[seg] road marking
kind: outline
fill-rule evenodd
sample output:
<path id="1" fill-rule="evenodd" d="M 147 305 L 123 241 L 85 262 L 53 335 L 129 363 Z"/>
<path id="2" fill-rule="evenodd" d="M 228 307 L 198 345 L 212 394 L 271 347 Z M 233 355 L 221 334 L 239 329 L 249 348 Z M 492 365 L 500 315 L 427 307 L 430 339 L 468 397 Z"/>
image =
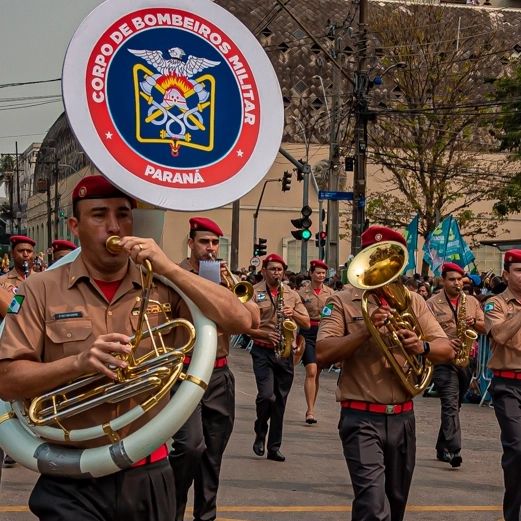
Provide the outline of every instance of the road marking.
<path id="1" fill-rule="evenodd" d="M 322 506 L 305 505 L 301 506 L 250 506 L 246 505 L 240 506 L 221 506 L 217 509 L 222 513 L 241 513 L 250 512 L 250 513 L 275 512 L 351 512 L 351 506 L 332 505 Z M 406 511 L 414 512 L 502 512 L 502 505 L 409 505 Z M 24 505 L 0 505 L 0 512 L 28 512 L 29 508 Z"/>

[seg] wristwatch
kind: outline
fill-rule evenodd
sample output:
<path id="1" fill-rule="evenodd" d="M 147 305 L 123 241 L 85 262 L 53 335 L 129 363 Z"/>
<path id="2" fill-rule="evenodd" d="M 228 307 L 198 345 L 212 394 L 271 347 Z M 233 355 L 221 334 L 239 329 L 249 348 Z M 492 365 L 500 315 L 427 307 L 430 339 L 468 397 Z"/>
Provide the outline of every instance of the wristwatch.
<path id="1" fill-rule="evenodd" d="M 427 356 L 430 352 L 431 349 L 430 346 L 429 342 L 425 341 L 423 343 L 423 356 Z"/>

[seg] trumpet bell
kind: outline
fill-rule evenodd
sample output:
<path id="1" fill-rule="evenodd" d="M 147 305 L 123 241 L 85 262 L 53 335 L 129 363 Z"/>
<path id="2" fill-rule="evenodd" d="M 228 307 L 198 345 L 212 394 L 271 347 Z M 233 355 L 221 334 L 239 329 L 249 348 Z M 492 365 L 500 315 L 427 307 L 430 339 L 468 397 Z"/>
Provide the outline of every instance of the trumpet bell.
<path id="1" fill-rule="evenodd" d="M 232 291 L 237 298 L 238 298 L 241 303 L 245 303 L 249 301 L 253 296 L 254 292 L 253 285 L 246 281 L 240 281 L 233 286 Z"/>

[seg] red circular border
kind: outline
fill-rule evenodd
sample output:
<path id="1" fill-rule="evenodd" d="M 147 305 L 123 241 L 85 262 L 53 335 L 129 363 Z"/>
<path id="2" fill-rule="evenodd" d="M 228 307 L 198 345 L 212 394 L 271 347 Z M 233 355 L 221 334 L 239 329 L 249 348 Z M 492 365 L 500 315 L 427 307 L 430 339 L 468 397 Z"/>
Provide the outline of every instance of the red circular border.
<path id="1" fill-rule="evenodd" d="M 107 151 L 121 166 L 134 175 L 153 184 L 175 188 L 182 188 L 186 189 L 207 187 L 219 184 L 230 179 L 244 167 L 252 154 L 257 142 L 261 118 L 259 94 L 253 73 L 243 54 L 230 38 L 220 30 L 217 26 L 193 13 L 181 10 L 169 8 L 152 8 L 133 12 L 124 16 L 112 24 L 103 34 L 95 45 L 90 55 L 87 66 L 85 85 L 89 110 L 94 126 L 102 143 Z M 254 125 L 247 125 L 242 122 L 241 132 L 233 148 L 222 158 L 217 162 L 209 166 L 201 165 L 190 168 L 178 168 L 174 166 L 162 165 L 142 157 L 129 147 L 121 137 L 110 116 L 107 105 L 107 83 L 104 87 L 105 99 L 103 103 L 96 103 L 89 94 L 91 90 L 91 80 L 95 77 L 92 73 L 96 58 L 101 52 L 101 48 L 105 43 L 114 47 L 114 43 L 109 36 L 125 23 L 130 24 L 133 17 L 166 12 L 191 18 L 205 24 L 214 32 L 220 34 L 223 40 L 229 43 L 231 48 L 229 52 L 232 56 L 236 54 L 239 58 L 248 75 L 256 103 L 254 112 L 256 121 Z M 149 166 L 164 171 L 184 173 L 199 171 L 205 182 L 197 184 L 176 183 L 154 179 L 145 175 L 145 169 Z M 108 131 L 112 134 L 109 148 L 105 135 Z M 136 34 L 143 30 L 148 30 L 152 27 L 147 26 L 132 33 Z M 243 151 L 241 158 L 236 154 L 239 150 Z M 118 50 L 116 46 L 112 55 Z M 209 45 L 214 45 L 207 40 Z"/>

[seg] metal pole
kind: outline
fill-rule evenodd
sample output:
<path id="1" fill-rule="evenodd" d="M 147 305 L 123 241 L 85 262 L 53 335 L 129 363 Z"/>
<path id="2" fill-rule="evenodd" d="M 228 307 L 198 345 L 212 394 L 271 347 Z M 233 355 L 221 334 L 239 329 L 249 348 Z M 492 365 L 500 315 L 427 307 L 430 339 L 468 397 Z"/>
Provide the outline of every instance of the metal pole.
<path id="1" fill-rule="evenodd" d="M 303 207 L 308 206 L 309 202 L 309 187 L 310 179 L 309 181 L 310 173 L 310 169 L 308 164 L 303 166 L 307 167 L 305 171 L 303 171 Z M 305 273 L 307 270 L 308 258 L 307 260 L 308 246 L 308 241 L 301 240 L 301 273 Z"/>
<path id="2" fill-rule="evenodd" d="M 21 235 L 21 207 L 20 186 L 19 165 L 18 144 L 15 140 L 15 163 L 16 173 L 17 195 L 17 210 L 16 214 L 17 224 L 17 233 Z"/>
<path id="3" fill-rule="evenodd" d="M 238 269 L 239 260 L 239 246 L 240 214 L 240 199 L 237 200 L 232 203 L 232 217 L 231 240 L 231 254 L 230 263 L 232 271 Z"/>
<path id="4" fill-rule="evenodd" d="M 257 243 L 257 219 L 259 214 L 260 208 L 266 187 L 267 184 L 271 182 L 280 182 L 283 180 L 281 179 L 269 179 L 264 181 L 263 187 L 258 202 L 255 213 L 254 212 L 253 219 L 254 226 L 253 231 L 253 238 L 254 244 Z"/>
<path id="5" fill-rule="evenodd" d="M 358 22 L 359 30 L 357 71 L 355 77 L 355 111 L 356 115 L 355 122 L 355 166 L 353 190 L 352 229 L 351 252 L 354 255 L 360 251 L 361 247 L 360 237 L 363 230 L 365 219 L 366 172 L 367 164 L 367 105 L 366 94 L 368 87 L 368 78 L 366 68 L 367 24 L 367 0 L 360 0 Z"/>
<path id="6" fill-rule="evenodd" d="M 339 146 L 337 141 L 338 133 L 339 106 L 340 88 L 341 88 L 339 71 L 333 67 L 333 86 L 332 105 L 330 123 L 330 138 L 328 190 L 336 192 L 339 188 Z M 338 269 L 339 257 L 338 249 L 339 235 L 339 201 L 328 200 L 327 205 L 328 232 L 326 246 L 326 261 L 331 268 Z M 337 57 L 340 51 L 340 39 L 336 34 L 336 28 L 334 25 L 332 29 L 335 36 L 334 56 Z"/>
<path id="7" fill-rule="evenodd" d="M 47 206 L 47 245 L 48 265 L 52 264 L 52 215 L 51 194 L 51 190 L 50 175 L 48 175 L 46 181 Z"/>
<path id="8" fill-rule="evenodd" d="M 60 196 L 58 188 L 59 188 L 59 176 L 58 159 L 55 151 L 54 172 L 54 199 L 55 197 L 54 204 L 54 238 L 57 239 L 59 238 L 59 212 Z"/>

